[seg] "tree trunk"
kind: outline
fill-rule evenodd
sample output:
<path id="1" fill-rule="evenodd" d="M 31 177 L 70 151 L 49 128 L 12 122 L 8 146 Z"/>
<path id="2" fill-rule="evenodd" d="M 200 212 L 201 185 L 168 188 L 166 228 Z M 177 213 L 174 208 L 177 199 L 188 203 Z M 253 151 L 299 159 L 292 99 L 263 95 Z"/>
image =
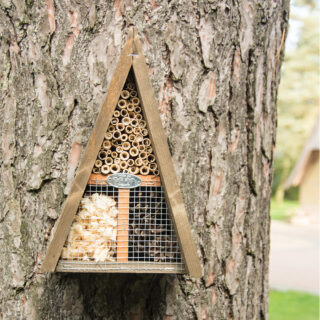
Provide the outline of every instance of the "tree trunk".
<path id="1" fill-rule="evenodd" d="M 289 0 L 195 1 L 117 1 L 34 1 L 0 0 L 0 130 L 1 134 L 0 253 L 0 319 L 224 319 L 266 319 L 268 314 L 269 208 L 272 174 L 272 163 L 276 124 L 276 100 L 281 60 L 288 21 Z M 202 265 L 203 278 L 193 279 L 186 276 L 115 274 L 40 274 L 39 269 L 47 247 L 49 235 L 59 214 L 107 89 L 128 30 L 131 24 L 136 26 L 143 44 L 153 86 L 160 105 L 160 110 Z"/>

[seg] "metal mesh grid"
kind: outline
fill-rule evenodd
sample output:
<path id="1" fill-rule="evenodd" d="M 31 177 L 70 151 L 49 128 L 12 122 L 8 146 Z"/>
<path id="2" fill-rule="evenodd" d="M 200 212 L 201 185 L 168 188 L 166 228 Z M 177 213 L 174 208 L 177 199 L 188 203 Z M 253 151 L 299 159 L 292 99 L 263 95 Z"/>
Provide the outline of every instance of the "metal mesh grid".
<path id="1" fill-rule="evenodd" d="M 144 181 L 142 186 L 130 190 L 126 189 L 118 189 L 104 184 L 88 185 L 83 198 L 91 198 L 99 196 L 108 197 L 115 200 L 116 216 L 116 228 L 107 230 L 106 220 L 101 218 L 95 213 L 86 219 L 80 219 L 83 206 L 80 206 L 64 248 L 65 252 L 62 256 L 57 267 L 57 271 L 74 272 L 130 272 L 185 273 L 184 265 L 175 233 L 168 211 L 162 186 L 155 186 L 154 181 Z M 87 235 L 98 235 L 91 237 L 81 237 L 75 240 L 69 238 L 76 224 L 80 224 Z M 113 236 L 116 231 L 116 241 L 109 241 Z M 70 246 L 76 251 L 70 255 Z M 108 209 L 103 212 L 103 215 L 108 215 Z M 89 252 L 84 251 L 89 248 Z"/>
<path id="2" fill-rule="evenodd" d="M 165 262 L 172 262 L 178 265 L 183 263 L 178 244 L 168 211 L 164 195 L 163 187 L 157 186 L 142 186 L 134 189 L 130 191 L 130 213 L 129 256 L 129 260 L 140 261 Z"/>

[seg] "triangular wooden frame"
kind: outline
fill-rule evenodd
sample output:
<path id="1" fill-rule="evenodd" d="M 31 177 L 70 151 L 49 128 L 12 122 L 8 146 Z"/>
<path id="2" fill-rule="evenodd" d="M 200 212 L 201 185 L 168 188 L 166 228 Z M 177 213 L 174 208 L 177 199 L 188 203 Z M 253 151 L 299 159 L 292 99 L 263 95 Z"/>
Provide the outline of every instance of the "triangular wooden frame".
<path id="1" fill-rule="evenodd" d="M 202 271 L 199 259 L 196 250 L 181 193 L 175 173 L 166 137 L 162 126 L 157 104 L 148 74 L 147 66 L 140 41 L 135 29 L 131 28 L 129 34 L 127 41 L 122 51 L 120 58 L 109 87 L 107 95 L 96 121 L 83 157 L 60 216 L 54 229 L 52 239 L 50 243 L 44 260 L 41 269 L 44 272 L 54 272 L 56 268 L 61 252 L 62 248 L 67 237 L 72 223 L 91 173 L 91 171 L 104 138 L 104 134 L 109 125 L 119 97 L 130 70 L 132 67 L 136 82 L 151 140 L 160 171 L 161 180 L 165 191 L 166 199 L 188 273 L 194 277 L 201 277 Z"/>

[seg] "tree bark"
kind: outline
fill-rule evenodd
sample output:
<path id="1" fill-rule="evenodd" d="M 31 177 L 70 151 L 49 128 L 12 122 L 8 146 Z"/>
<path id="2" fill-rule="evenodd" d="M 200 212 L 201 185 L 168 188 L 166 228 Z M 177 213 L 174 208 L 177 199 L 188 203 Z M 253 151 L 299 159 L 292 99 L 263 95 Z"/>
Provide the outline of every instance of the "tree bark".
<path id="1" fill-rule="evenodd" d="M 269 209 L 276 124 L 276 100 L 284 42 L 288 25 L 289 0 L 199 1 L 108 1 L 0 0 L 0 7 L 0 159 L 1 170 L 0 215 L 0 319 L 202 319 L 266 319 L 268 315 Z M 130 25 L 135 25 L 143 43 L 151 79 L 160 108 L 162 120 L 168 139 L 203 269 L 203 277 L 195 280 L 186 276 L 115 274 L 40 274 L 39 269 L 47 247 L 48 238 L 58 216 L 106 92 Z"/>

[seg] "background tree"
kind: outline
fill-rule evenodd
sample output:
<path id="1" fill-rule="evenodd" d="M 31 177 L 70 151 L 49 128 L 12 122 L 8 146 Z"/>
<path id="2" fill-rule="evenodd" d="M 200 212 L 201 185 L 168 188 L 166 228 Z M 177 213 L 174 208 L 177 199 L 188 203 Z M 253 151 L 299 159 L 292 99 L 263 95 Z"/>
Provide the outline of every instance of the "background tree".
<path id="1" fill-rule="evenodd" d="M 273 189 L 278 201 L 282 201 L 284 194 L 284 190 L 283 186 L 299 155 L 315 123 L 318 114 L 319 98 L 318 86 L 319 82 L 319 5 L 314 1 L 294 1 L 295 13 L 291 15 L 291 19 L 292 23 L 299 23 L 300 27 L 292 28 L 290 32 L 296 32 L 293 37 L 297 39 L 296 45 L 287 48 L 286 55 L 282 69 L 282 80 L 279 88 L 278 111 L 278 125 L 277 142 L 275 156 L 275 163 L 274 182 Z"/>
<path id="2" fill-rule="evenodd" d="M 269 222 L 269 204 L 271 189 L 273 149 L 275 141 L 276 107 L 280 62 L 287 30 L 289 1 L 219 1 L 98 1 L 31 1 L 1 0 L 0 5 L 0 130 L 1 134 L 0 251 L 0 319 L 266 319 L 268 302 Z M 40 274 L 39 268 L 47 246 L 48 237 L 57 218 L 111 78 L 130 24 L 136 25 L 143 43 L 152 82 L 160 104 L 160 110 L 187 208 L 203 269 L 203 278 L 193 280 L 187 276 L 117 274 Z"/>

